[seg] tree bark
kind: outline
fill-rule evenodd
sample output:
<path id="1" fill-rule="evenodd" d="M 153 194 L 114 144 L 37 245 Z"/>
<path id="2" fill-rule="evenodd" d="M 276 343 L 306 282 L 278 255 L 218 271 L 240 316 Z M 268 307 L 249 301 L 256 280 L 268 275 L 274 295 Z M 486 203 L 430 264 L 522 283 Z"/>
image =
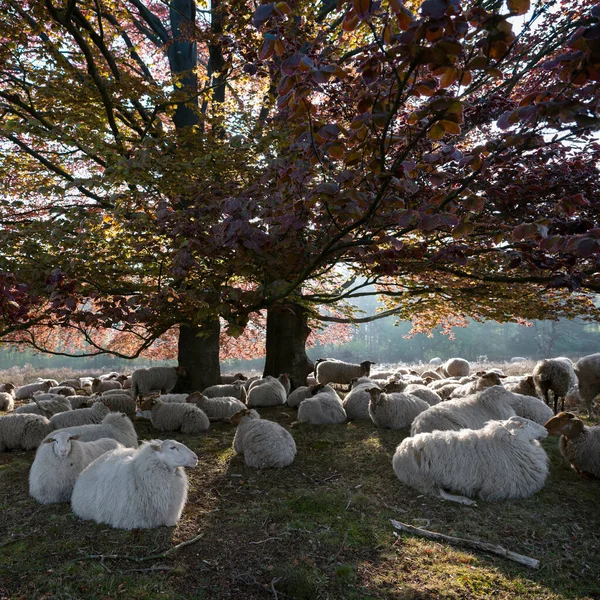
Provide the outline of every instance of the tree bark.
<path id="1" fill-rule="evenodd" d="M 311 331 L 307 324 L 307 311 L 303 306 L 291 303 L 279 303 L 269 308 L 267 314 L 266 353 L 264 376 L 271 375 L 276 377 L 286 372 L 290 377 L 292 389 L 302 385 L 306 385 L 306 377 L 313 369 L 313 364 L 309 359 L 305 352 L 306 341 Z"/>
<path id="2" fill-rule="evenodd" d="M 199 326 L 181 325 L 178 344 L 178 364 L 186 369 L 187 376 L 179 381 L 175 391 L 179 393 L 201 391 L 209 386 L 221 383 L 219 356 L 220 340 L 220 322 L 218 318 L 206 322 Z"/>

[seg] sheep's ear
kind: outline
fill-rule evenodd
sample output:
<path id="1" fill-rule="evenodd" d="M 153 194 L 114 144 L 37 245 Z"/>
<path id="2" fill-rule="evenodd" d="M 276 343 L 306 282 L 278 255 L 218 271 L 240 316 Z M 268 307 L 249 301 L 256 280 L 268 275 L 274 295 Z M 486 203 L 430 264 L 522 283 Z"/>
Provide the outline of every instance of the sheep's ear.
<path id="1" fill-rule="evenodd" d="M 43 443 L 47 444 L 52 443 L 56 441 L 54 438 L 49 438 L 44 440 L 43 439 Z"/>
<path id="2" fill-rule="evenodd" d="M 73 440 L 79 440 L 81 437 L 81 435 L 73 435 L 68 439 Z"/>

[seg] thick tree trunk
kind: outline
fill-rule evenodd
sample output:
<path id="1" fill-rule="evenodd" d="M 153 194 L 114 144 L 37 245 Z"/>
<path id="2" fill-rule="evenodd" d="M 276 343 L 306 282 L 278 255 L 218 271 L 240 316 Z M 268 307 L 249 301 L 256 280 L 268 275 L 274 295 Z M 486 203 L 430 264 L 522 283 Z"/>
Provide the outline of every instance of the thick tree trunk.
<path id="1" fill-rule="evenodd" d="M 284 373 L 289 374 L 293 390 L 300 385 L 306 385 L 306 377 L 313 369 L 313 364 L 306 355 L 305 349 L 306 341 L 311 331 L 307 324 L 307 312 L 305 308 L 297 304 L 291 303 L 281 303 L 269 308 L 267 314 L 266 357 L 264 376 L 271 375 L 276 377 Z"/>
<path id="2" fill-rule="evenodd" d="M 176 389 L 177 393 L 203 391 L 206 387 L 221 383 L 219 357 L 220 339 L 220 323 L 218 318 L 206 322 L 200 326 L 193 326 L 181 325 L 178 344 L 178 359 L 179 365 L 185 368 L 187 374 L 185 378 L 179 381 Z"/>

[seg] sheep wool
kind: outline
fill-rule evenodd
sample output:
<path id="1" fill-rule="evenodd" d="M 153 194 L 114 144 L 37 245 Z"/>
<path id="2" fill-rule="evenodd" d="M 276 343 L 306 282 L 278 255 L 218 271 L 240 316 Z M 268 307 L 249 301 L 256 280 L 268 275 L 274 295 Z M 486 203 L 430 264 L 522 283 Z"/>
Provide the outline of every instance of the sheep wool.
<path id="1" fill-rule="evenodd" d="M 333 424 L 339 424 L 345 422 L 347 418 L 347 414 L 339 397 L 333 395 L 325 391 L 304 400 L 300 403 L 298 410 L 298 421 L 316 425 Z"/>
<path id="2" fill-rule="evenodd" d="M 111 390 L 122 389 L 122 386 L 120 382 L 110 379 L 106 379 L 102 380 L 98 378 L 95 378 L 92 383 L 92 393 L 96 394 Z"/>
<path id="3" fill-rule="evenodd" d="M 578 360 L 574 366 L 574 370 L 578 380 L 579 397 L 585 404 L 589 417 L 593 417 L 593 406 L 594 400 L 600 393 L 600 353 L 589 355 Z"/>
<path id="4" fill-rule="evenodd" d="M 369 415 L 374 424 L 379 428 L 398 429 L 409 428 L 416 416 L 429 408 L 429 404 L 425 401 L 415 396 L 405 393 L 397 393 L 389 394 L 383 393 L 378 387 L 372 387 L 370 391 Z"/>
<path id="5" fill-rule="evenodd" d="M 89 408 L 95 400 L 92 397 L 84 395 L 76 395 L 74 396 L 69 396 L 68 399 L 71 405 L 72 409 Z"/>
<path id="6" fill-rule="evenodd" d="M 70 501 L 73 488 L 79 474 L 95 459 L 108 451 L 123 447 L 115 439 L 104 438 L 91 442 L 80 442 L 78 436 L 62 431 L 57 431 L 49 437 L 38 447 L 29 475 L 29 495 L 42 504 L 46 504 Z"/>
<path id="7" fill-rule="evenodd" d="M 238 399 L 233 397 L 212 398 L 208 398 L 198 392 L 194 392 L 187 397 L 187 402 L 191 403 L 203 411 L 207 416 L 210 421 L 216 421 L 230 419 L 236 413 L 246 408 L 245 404 Z"/>
<path id="8" fill-rule="evenodd" d="M 133 397 L 137 399 L 142 396 L 150 394 L 153 391 L 159 391 L 162 393 L 169 393 L 174 389 L 180 377 L 185 377 L 186 373 L 184 367 L 151 367 L 146 369 L 138 369 L 133 372 L 131 378 L 132 383 L 131 388 Z"/>
<path id="9" fill-rule="evenodd" d="M 361 377 L 351 383 L 351 389 L 345 397 L 342 404 L 347 416 L 347 420 L 370 420 L 369 410 L 369 406 L 371 395 L 369 390 L 379 384 L 367 377 Z"/>
<path id="10" fill-rule="evenodd" d="M 262 380 L 253 382 L 248 392 L 247 403 L 247 407 L 263 407 L 283 405 L 287 399 L 287 394 L 285 385 L 285 381 L 289 381 L 287 375 L 276 378 L 268 376 Z"/>
<path id="11" fill-rule="evenodd" d="M 151 422 L 153 427 L 160 431 L 180 431 L 185 434 L 193 434 L 203 432 L 209 429 L 210 425 L 208 417 L 201 409 L 190 403 L 164 403 L 159 399 L 155 398 L 148 401 L 141 406 L 142 410 L 151 410 Z"/>
<path id="12" fill-rule="evenodd" d="M 103 395 L 98 400 L 103 404 L 111 411 L 124 413 L 130 416 L 135 414 L 137 408 L 135 399 L 129 394 L 122 389 L 120 394 L 114 393 Z"/>
<path id="13" fill-rule="evenodd" d="M 516 381 L 508 381 L 504 383 L 504 387 L 509 391 L 518 394 L 530 396 L 538 398 L 538 392 L 536 388 L 534 379 L 532 375 L 527 375 L 517 379 Z"/>
<path id="14" fill-rule="evenodd" d="M 468 376 L 470 373 L 470 366 L 468 361 L 464 359 L 460 358 L 451 358 L 438 368 L 441 372 L 441 374 L 447 377 L 459 377 Z"/>
<path id="15" fill-rule="evenodd" d="M 271 421 L 261 419 L 259 414 L 254 410 L 243 409 L 235 414 L 231 419 L 232 423 L 238 426 L 234 437 L 233 446 L 235 452 L 243 455 L 245 464 L 250 467 L 259 469 L 270 468 L 283 468 L 293 463 L 296 455 L 296 444 L 291 434 L 279 424 Z"/>
<path id="16" fill-rule="evenodd" d="M 101 423 L 75 426 L 61 429 L 73 435 L 78 435 L 81 441 L 95 441 L 101 438 L 111 438 L 116 440 L 124 446 L 128 447 L 137 448 L 138 444 L 136 432 L 130 419 L 124 413 L 111 413 L 102 418 Z"/>
<path id="17" fill-rule="evenodd" d="M 79 475 L 73 490 L 71 503 L 73 512 L 82 519 L 105 523 L 115 528 L 130 530 L 176 525 L 180 518 L 187 499 L 188 479 L 183 467 L 196 467 L 199 458 L 186 446 L 173 440 L 153 440 L 142 444 L 138 449 L 117 449 L 104 454 L 95 460 Z"/>
<path id="18" fill-rule="evenodd" d="M 410 384 L 404 388 L 403 392 L 410 395 L 418 398 L 426 402 L 429 406 L 433 406 L 443 401 L 439 394 L 425 386 L 417 384 Z M 387 385 L 386 390 L 387 392 Z"/>
<path id="19" fill-rule="evenodd" d="M 311 386 L 299 386 L 292 392 L 288 395 L 286 402 L 289 407 L 295 408 L 305 399 L 312 396 Z"/>
<path id="20" fill-rule="evenodd" d="M 75 426 L 100 423 L 105 416 L 110 412 L 108 407 L 99 402 L 94 404 L 91 408 L 85 408 L 63 412 L 54 415 L 50 418 L 50 422 L 54 430 Z"/>
<path id="21" fill-rule="evenodd" d="M 534 368 L 532 374 L 539 396 L 545 400 L 547 404 L 550 404 L 550 392 L 552 392 L 553 400 L 554 413 L 558 413 L 558 402 L 561 398 L 563 409 L 565 398 L 569 395 L 578 396 L 578 380 L 572 363 L 569 358 L 561 357 L 557 358 L 547 359 L 538 362 Z"/>
<path id="22" fill-rule="evenodd" d="M 502 385 L 501 376 L 496 373 L 497 372 L 490 371 L 479 374 L 476 380 L 461 384 L 459 388 L 454 389 L 450 395 L 450 398 L 455 398 L 464 397 L 475 394 L 491 386 Z"/>
<path id="23" fill-rule="evenodd" d="M 14 409 L 14 397 L 12 393 L 8 392 L 0 392 L 0 411 L 4 411 L 9 412 Z"/>
<path id="24" fill-rule="evenodd" d="M 446 499 L 468 504 L 474 504 L 468 498 L 478 497 L 486 501 L 497 501 L 514 498 L 527 498 L 542 488 L 549 472 L 547 455 L 538 442 L 548 435 L 543 426 L 517 416 L 503 421 L 491 421 L 479 430 L 464 429 L 457 431 L 437 431 L 419 434 L 405 439 L 397 448 L 392 461 L 394 471 L 401 482 L 415 488 L 424 493 L 432 493 Z M 453 493 L 463 494 L 457 497 Z"/>
<path id="25" fill-rule="evenodd" d="M 21 386 L 15 390 L 15 400 L 23 400 L 28 399 L 33 397 L 34 392 L 38 391 L 47 392 L 52 386 L 52 382 L 46 380 L 28 384 Z"/>
<path id="26" fill-rule="evenodd" d="M 15 413 L 20 414 L 26 413 L 37 414 L 48 417 L 61 412 L 72 410 L 71 404 L 68 398 L 63 396 L 55 396 L 51 399 L 45 400 L 38 400 L 38 397 L 34 397 L 33 402 L 26 405 L 23 405 L 15 409 Z"/>
<path id="27" fill-rule="evenodd" d="M 238 381 L 231 384 L 211 386 L 202 391 L 202 394 L 207 397 L 235 397 L 245 403 L 247 396 L 247 391 L 245 386 L 245 382 Z"/>
<path id="28" fill-rule="evenodd" d="M 325 360 L 317 363 L 315 369 L 317 383 L 322 384 L 334 383 L 343 384 L 350 384 L 353 378 L 369 377 L 371 365 L 377 364 L 371 361 L 364 361 L 359 364 L 348 363 L 340 361 Z"/>
<path id="29" fill-rule="evenodd" d="M 45 437 L 51 430 L 51 426 L 49 420 L 41 415 L 31 414 L 14 414 L 0 417 L 0 451 L 16 449 L 31 450 L 37 448 Z"/>
<path id="30" fill-rule="evenodd" d="M 67 397 L 71 396 L 76 395 L 75 389 L 73 387 L 64 385 L 60 385 L 58 386 L 49 388 L 48 393 L 60 395 Z"/>
<path id="31" fill-rule="evenodd" d="M 552 418 L 554 414 L 551 408 L 538 398 L 533 396 L 515 393 L 507 390 L 504 396 L 515 412 L 519 416 L 533 421 L 539 424 L 544 425 L 548 420 Z"/>

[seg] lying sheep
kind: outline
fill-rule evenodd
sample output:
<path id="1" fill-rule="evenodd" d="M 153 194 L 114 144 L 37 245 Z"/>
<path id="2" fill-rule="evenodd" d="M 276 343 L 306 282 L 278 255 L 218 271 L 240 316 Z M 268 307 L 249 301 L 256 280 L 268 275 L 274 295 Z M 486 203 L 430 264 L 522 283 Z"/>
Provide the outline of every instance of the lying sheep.
<path id="1" fill-rule="evenodd" d="M 95 459 L 108 451 L 123 447 L 115 439 L 104 438 L 90 442 L 80 442 L 79 436 L 63 431 L 56 431 L 38 447 L 29 475 L 29 495 L 42 504 L 46 504 L 70 501 L 74 485 L 80 473 Z"/>
<path id="2" fill-rule="evenodd" d="M 554 415 L 553 410 L 541 400 L 535 397 L 529 395 L 519 394 L 506 390 L 504 396 L 517 415 L 543 425 Z"/>
<path id="3" fill-rule="evenodd" d="M 118 390 L 122 389 L 121 383 L 117 381 L 108 379 L 106 380 L 102 380 L 98 378 L 95 378 L 92 383 L 92 393 L 97 394 L 110 390 Z"/>
<path id="4" fill-rule="evenodd" d="M 397 448 L 392 461 L 394 471 L 402 483 L 416 488 L 423 493 L 432 493 L 445 499 L 467 504 L 475 504 L 466 497 L 478 497 L 486 501 L 496 501 L 514 498 L 527 498 L 542 488 L 549 472 L 547 455 L 538 442 L 548 435 L 543 426 L 514 415 L 508 420 L 488 422 L 483 428 L 475 430 L 465 429 L 458 431 L 438 431 L 423 433 L 405 439 Z M 463 496 L 456 496 L 451 493 L 459 493 Z"/>
<path id="5" fill-rule="evenodd" d="M 285 404 L 287 397 L 286 386 L 289 390 L 289 378 L 286 373 L 277 378 L 270 376 L 255 382 L 249 388 L 247 399 L 247 407 L 261 407 L 276 406 Z"/>
<path id="6" fill-rule="evenodd" d="M 26 413 L 37 414 L 48 417 L 61 412 L 72 410 L 71 404 L 68 398 L 63 396 L 55 396 L 51 399 L 47 400 L 38 400 L 37 397 L 33 399 L 33 402 L 26 405 L 23 405 L 15 409 L 15 413 L 20 414 Z"/>
<path id="7" fill-rule="evenodd" d="M 578 380 L 572 363 L 569 358 L 561 357 L 548 359 L 537 362 L 532 374 L 539 396 L 545 400 L 547 404 L 550 404 L 550 393 L 551 391 L 554 399 L 553 405 L 554 413 L 558 413 L 558 401 L 561 400 L 561 410 L 564 410 L 564 403 L 567 396 L 577 397 L 578 393 Z"/>
<path id="8" fill-rule="evenodd" d="M 73 490 L 71 503 L 73 512 L 80 518 L 106 524 L 116 528 L 131 530 L 177 525 L 187 499 L 188 479 L 183 467 L 196 467 L 199 458 L 186 446 L 173 440 L 154 440 L 144 443 L 137 449 L 121 448 L 106 453 L 91 463 L 79 476 Z"/>
<path id="9" fill-rule="evenodd" d="M 502 385 L 502 380 L 500 375 L 492 370 L 487 372 L 481 372 L 477 373 L 477 380 L 463 384 L 459 387 L 453 390 L 450 396 L 451 399 L 469 396 L 490 387 L 498 385 Z"/>
<path id="10" fill-rule="evenodd" d="M 137 399 L 149 394 L 153 391 L 160 391 L 160 393 L 167 393 L 172 392 L 180 378 L 186 377 L 186 372 L 184 368 L 180 366 L 178 367 L 152 367 L 145 369 L 138 369 L 133 372 L 131 377 L 132 381 L 131 389 L 134 398 Z"/>
<path id="11" fill-rule="evenodd" d="M 531 396 L 538 398 L 538 392 L 536 388 L 534 379 L 532 375 L 525 375 L 527 376 L 520 377 L 516 380 L 511 380 L 504 382 L 504 387 L 508 390 L 514 393 Z"/>
<path id="12" fill-rule="evenodd" d="M 201 409 L 190 403 L 164 403 L 158 398 L 150 398 L 143 403 L 141 407 L 142 411 L 147 410 L 151 410 L 151 422 L 153 427 L 160 431 L 180 431 L 185 434 L 192 434 L 204 432 L 209 429 L 210 425 L 208 417 Z"/>
<path id="13" fill-rule="evenodd" d="M 37 448 L 44 438 L 51 430 L 51 426 L 49 420 L 45 417 L 35 414 L 13 414 L 0 417 L 0 451 L 15 449 L 31 450 Z"/>
<path id="14" fill-rule="evenodd" d="M 296 445 L 293 437 L 286 429 L 274 422 L 261 419 L 259 414 L 255 410 L 243 409 L 232 416 L 231 423 L 238 426 L 234 437 L 233 448 L 236 453 L 243 454 L 244 462 L 247 466 L 260 469 L 269 468 L 282 468 L 290 465 L 294 461 L 296 453 Z"/>
<path id="15" fill-rule="evenodd" d="M 15 400 L 23 400 L 28 399 L 33 397 L 34 392 L 40 391 L 47 392 L 52 387 L 52 382 L 48 380 L 40 381 L 21 386 L 15 390 Z"/>
<path id="16" fill-rule="evenodd" d="M 220 385 L 214 385 L 209 387 L 202 391 L 202 394 L 207 397 L 234 397 L 246 403 L 247 394 L 247 390 L 244 382 L 239 381 L 232 384 Z"/>
<path id="17" fill-rule="evenodd" d="M 417 416 L 414 421 L 411 428 L 411 435 L 438 430 L 459 430 L 464 428 L 477 429 L 484 427 L 485 423 L 490 420 L 503 420 L 515 415 L 515 412 L 504 395 L 507 391 L 501 386 L 493 386 L 476 395 L 458 399 L 446 401 L 431 407 Z"/>
<path id="18" fill-rule="evenodd" d="M 459 377 L 468 376 L 470 373 L 470 366 L 467 360 L 460 358 L 451 358 L 441 365 L 436 369 L 439 373 L 445 377 Z"/>
<path id="19" fill-rule="evenodd" d="M 135 399 L 129 394 L 123 390 L 118 394 L 114 393 L 100 396 L 98 401 L 107 406 L 110 411 L 124 413 L 128 415 L 135 415 L 137 407 Z"/>
<path id="20" fill-rule="evenodd" d="M 116 440 L 124 446 L 135 448 L 138 446 L 137 435 L 135 430 L 131 421 L 125 414 L 119 413 L 110 413 L 104 417 L 101 423 L 68 427 L 61 430 L 74 435 L 78 435 L 81 441 L 95 441 L 101 438 L 111 438 Z"/>
<path id="21" fill-rule="evenodd" d="M 353 378 L 369 377 L 371 365 L 377 364 L 371 361 L 364 361 L 359 364 L 355 364 L 338 361 L 325 360 L 316 364 L 315 369 L 317 383 L 322 384 L 334 383 L 343 384 L 350 384 Z"/>
<path id="22" fill-rule="evenodd" d="M 581 420 L 571 413 L 562 412 L 549 420 L 544 426 L 550 435 L 560 435 L 559 447 L 562 455 L 579 475 L 600 477 L 600 426 L 588 427 Z"/>
<path id="23" fill-rule="evenodd" d="M 376 382 L 368 377 L 362 377 L 354 380 L 351 384 L 351 389 L 345 397 L 342 403 L 348 419 L 351 420 L 371 420 L 369 413 L 369 405 L 371 397 L 370 389 L 377 386 Z"/>
<path id="24" fill-rule="evenodd" d="M 235 374 L 221 374 L 221 384 L 232 384 L 237 381 L 245 381 L 248 379 L 245 375 L 241 373 Z"/>
<path id="25" fill-rule="evenodd" d="M 14 396 L 14 391 L 17 387 L 12 383 L 8 382 L 6 383 L 0 384 L 0 392 L 8 392 L 13 394 Z"/>
<path id="26" fill-rule="evenodd" d="M 71 405 L 72 409 L 89 408 L 93 404 L 94 400 L 92 397 L 83 395 L 77 395 L 73 396 L 69 396 L 68 399 Z"/>
<path id="27" fill-rule="evenodd" d="M 193 404 L 204 412 L 210 421 L 214 421 L 230 419 L 234 414 L 246 408 L 245 404 L 235 397 L 208 398 L 197 391 L 188 396 L 186 401 Z"/>
<path id="28" fill-rule="evenodd" d="M 75 389 L 70 386 L 60 385 L 58 386 L 49 388 L 48 393 L 52 394 L 61 395 L 67 397 L 76 395 Z"/>
<path id="29" fill-rule="evenodd" d="M 109 408 L 100 402 L 96 402 L 91 408 L 85 408 L 63 412 L 54 415 L 49 419 L 53 430 L 82 425 L 93 424 L 99 424 L 109 412 Z"/>
<path id="30" fill-rule="evenodd" d="M 59 386 L 67 386 L 77 390 L 82 388 L 81 378 L 70 378 L 59 382 Z"/>
<path id="31" fill-rule="evenodd" d="M 410 384 L 406 381 L 397 378 L 393 378 L 387 381 L 386 381 L 383 387 L 386 393 L 399 393 L 404 392 L 409 385 L 420 385 L 418 384 Z"/>
<path id="32" fill-rule="evenodd" d="M 14 391 L 15 387 L 12 383 L 8 383 L 3 385 L 3 389 L 0 393 L 0 411 L 11 412 L 14 408 Z"/>
<path id="33" fill-rule="evenodd" d="M 288 395 L 286 402 L 288 406 L 294 408 L 298 406 L 304 399 L 313 396 L 311 386 L 299 386 L 292 392 Z"/>
<path id="34" fill-rule="evenodd" d="M 159 399 L 164 403 L 185 403 L 190 395 L 186 393 L 181 394 L 160 394 Z"/>
<path id="35" fill-rule="evenodd" d="M 400 429 L 409 428 L 416 416 L 429 408 L 429 404 L 423 400 L 419 398 L 406 393 L 397 393 L 387 394 L 383 392 L 377 387 L 371 387 L 370 390 L 369 416 L 377 428 Z"/>
<path id="36" fill-rule="evenodd" d="M 432 370 L 426 370 L 421 374 L 421 378 L 425 380 L 426 379 L 430 379 L 438 381 L 441 381 L 443 378 L 441 374 L 436 371 Z"/>
<path id="37" fill-rule="evenodd" d="M 332 394 L 328 391 L 322 391 L 313 396 L 302 401 L 298 408 L 298 421 L 317 425 L 332 424 L 339 424 L 346 421 L 347 416 L 341 400 L 337 394 Z"/>
<path id="38" fill-rule="evenodd" d="M 418 398 L 426 402 L 429 406 L 433 406 L 443 401 L 440 395 L 434 391 L 424 386 L 417 384 L 410 384 L 403 389 L 404 394 L 409 394 Z M 388 392 L 388 388 L 386 385 L 386 392 Z"/>
<path id="39" fill-rule="evenodd" d="M 593 417 L 593 406 L 595 398 L 600 394 L 600 352 L 580 358 L 574 366 L 574 370 L 578 381 L 578 394 L 577 398 L 585 403 L 589 417 Z"/>

